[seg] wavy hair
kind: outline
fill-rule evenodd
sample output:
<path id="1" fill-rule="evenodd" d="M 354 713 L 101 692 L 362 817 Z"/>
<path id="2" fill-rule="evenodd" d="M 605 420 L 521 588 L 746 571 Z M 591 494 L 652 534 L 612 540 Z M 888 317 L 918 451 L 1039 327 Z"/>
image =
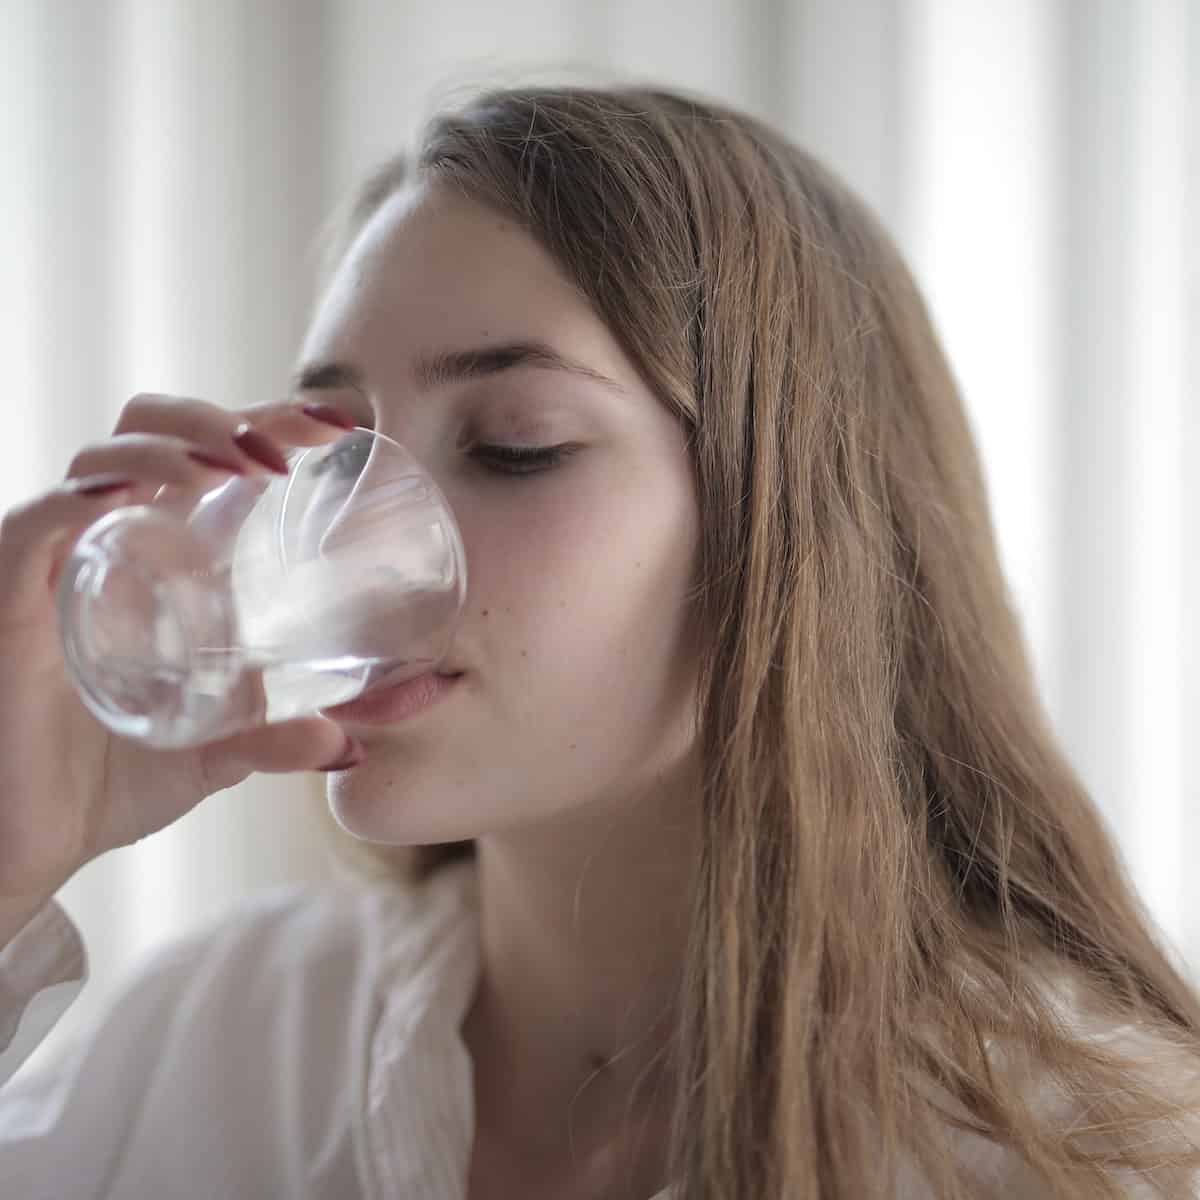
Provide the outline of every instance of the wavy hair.
<path id="1" fill-rule="evenodd" d="M 1199 1105 L 1200 1002 L 1158 945 L 1096 809 L 1056 741 L 1035 688 L 1029 657 L 1001 569 L 978 457 L 958 389 L 917 287 L 888 234 L 865 204 L 816 159 L 758 120 L 716 104 L 656 88 L 542 88 L 493 90 L 433 119 L 416 156 L 391 159 L 366 182 L 340 222 L 334 257 L 393 190 L 415 175 L 435 177 L 520 222 L 586 296 L 689 437 L 701 519 L 696 608 L 704 640 L 697 718 L 704 765 L 702 846 L 681 1001 L 671 1173 L 686 1200 L 850 1200 L 895 1195 L 906 1177 L 943 1200 L 1017 1194 L 978 1168 L 994 1152 L 1023 1172 L 1021 1196 L 1122 1197 L 1133 1179 L 1163 1195 L 1183 1195 L 1200 1157 L 1190 1123 Z M 387 870 L 418 879 L 473 845 L 367 849 Z"/>

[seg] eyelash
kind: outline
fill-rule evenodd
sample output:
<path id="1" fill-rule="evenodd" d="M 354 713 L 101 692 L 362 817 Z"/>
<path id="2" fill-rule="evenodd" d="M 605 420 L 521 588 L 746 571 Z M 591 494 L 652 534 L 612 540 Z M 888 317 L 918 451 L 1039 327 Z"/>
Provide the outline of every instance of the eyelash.
<path id="1" fill-rule="evenodd" d="M 369 442 L 365 439 L 356 439 L 342 444 L 324 454 L 312 467 L 312 474 L 319 475 L 331 470 L 337 475 L 357 474 L 362 468 L 365 460 L 364 452 L 370 450 Z"/>
<path id="2" fill-rule="evenodd" d="M 489 445 L 476 445 L 471 455 L 484 463 L 486 469 L 505 475 L 531 475 L 555 468 L 576 449 L 568 443 L 555 446 L 542 447 Z"/>
<path id="3" fill-rule="evenodd" d="M 483 463 L 485 468 L 498 474 L 513 476 L 536 474 L 559 466 L 577 448 L 568 443 L 555 446 L 512 446 L 479 444 L 473 448 L 472 456 Z M 354 473 L 361 469 L 361 446 L 348 445 L 327 453 L 314 468 L 315 475 L 331 469 L 340 473 L 343 467 Z"/>

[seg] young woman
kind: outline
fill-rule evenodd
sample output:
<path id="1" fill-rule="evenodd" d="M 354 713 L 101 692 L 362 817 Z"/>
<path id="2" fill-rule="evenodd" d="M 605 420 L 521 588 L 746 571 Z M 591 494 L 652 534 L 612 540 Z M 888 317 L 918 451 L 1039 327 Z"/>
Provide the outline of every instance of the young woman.
<path id="1" fill-rule="evenodd" d="M 10 1073 L 84 975 L 84 949 L 51 893 L 84 862 L 154 831 L 251 771 L 335 766 L 327 796 L 340 827 L 388 865 L 370 886 L 276 891 L 153 960 L 90 1039 L 51 1076 L 0 1092 L 0 1194 L 28 1196 L 326 1196 L 858 1200 L 874 1198 L 1199 1196 L 1200 1003 L 1155 943 L 1096 812 L 1047 725 L 1000 568 L 978 462 L 960 399 L 919 294 L 887 234 L 857 199 L 812 158 L 748 116 L 659 90 L 516 90 L 489 94 L 433 123 L 416 158 L 387 164 L 351 207 L 290 401 L 236 413 L 192 399 L 137 397 L 109 441 L 80 451 L 65 484 L 6 516 L 0 539 L 0 941 L 0 1033 Z M 107 509 L 204 470 L 263 470 L 280 444 L 322 442 L 348 423 L 370 424 L 406 444 L 437 477 L 461 525 L 470 569 L 469 608 L 428 708 L 389 725 L 300 720 L 190 752 L 154 753 L 110 739 L 76 702 L 59 664 L 49 591 L 68 536 Z"/>

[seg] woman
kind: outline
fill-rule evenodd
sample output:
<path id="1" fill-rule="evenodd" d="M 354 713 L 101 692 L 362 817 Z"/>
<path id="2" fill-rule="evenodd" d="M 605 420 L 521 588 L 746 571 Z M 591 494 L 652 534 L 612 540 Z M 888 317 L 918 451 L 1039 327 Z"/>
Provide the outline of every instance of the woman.
<path id="1" fill-rule="evenodd" d="M 62 1077 L 0 1095 L 0 1180 L 20 1179 L 27 1195 L 393 1195 L 439 1197 L 762 1197 L 1197 1196 L 1196 1124 L 1200 1004 L 1156 944 L 1096 813 L 1045 721 L 999 565 L 977 457 L 953 380 L 908 270 L 867 209 L 814 160 L 750 117 L 663 91 L 498 91 L 433 122 L 414 165 L 393 161 L 368 182 L 348 217 L 328 288 L 305 341 L 295 401 L 234 414 L 200 402 L 142 396 L 127 406 L 113 440 L 77 455 L 68 484 L 9 517 L 0 543 L 6 579 L 20 580 L 3 602 L 4 713 L 0 802 L 10 1009 L 83 972 L 68 920 L 49 895 L 85 861 L 154 830 L 253 769 L 300 770 L 337 757 L 328 796 L 339 825 L 387 868 L 369 889 L 276 893 L 148 967 Z M 269 462 L 279 442 L 316 442 L 351 423 L 370 423 L 408 445 L 439 479 L 464 532 L 472 595 L 434 704 L 403 723 L 368 727 L 310 718 L 173 756 L 115 744 L 89 722 L 60 675 L 29 704 L 55 650 L 45 602 L 63 532 L 191 470 L 260 468 L 229 441 Z"/>

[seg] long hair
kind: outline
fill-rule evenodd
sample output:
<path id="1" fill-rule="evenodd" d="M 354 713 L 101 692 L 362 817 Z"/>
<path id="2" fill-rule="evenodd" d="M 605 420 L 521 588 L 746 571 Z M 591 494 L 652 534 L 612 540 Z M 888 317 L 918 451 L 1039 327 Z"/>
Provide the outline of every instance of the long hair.
<path id="1" fill-rule="evenodd" d="M 914 280 L 886 231 L 865 204 L 820 163 L 761 122 L 718 105 L 658 89 L 539 88 L 495 90 L 432 120 L 416 157 L 390 160 L 367 182 L 345 218 L 337 253 L 395 188 L 414 176 L 431 176 L 520 222 L 586 296 L 688 436 L 701 519 L 696 610 L 703 639 L 697 719 L 703 759 L 702 839 L 675 1054 L 679 1069 L 670 1172 L 685 1200 L 849 1200 L 896 1195 L 904 1178 L 945 1199 L 1016 1194 L 978 1169 L 991 1152 L 1017 1165 L 1031 1195 L 1120 1197 L 1130 1177 L 1175 1196 L 1200 1155 L 1181 1123 L 1196 1113 L 1200 1003 L 1158 945 L 1094 805 L 1057 744 L 1041 704 L 998 554 L 979 461 L 959 392 Z M 471 843 L 377 852 L 390 867 L 418 877 L 471 850 Z"/>

